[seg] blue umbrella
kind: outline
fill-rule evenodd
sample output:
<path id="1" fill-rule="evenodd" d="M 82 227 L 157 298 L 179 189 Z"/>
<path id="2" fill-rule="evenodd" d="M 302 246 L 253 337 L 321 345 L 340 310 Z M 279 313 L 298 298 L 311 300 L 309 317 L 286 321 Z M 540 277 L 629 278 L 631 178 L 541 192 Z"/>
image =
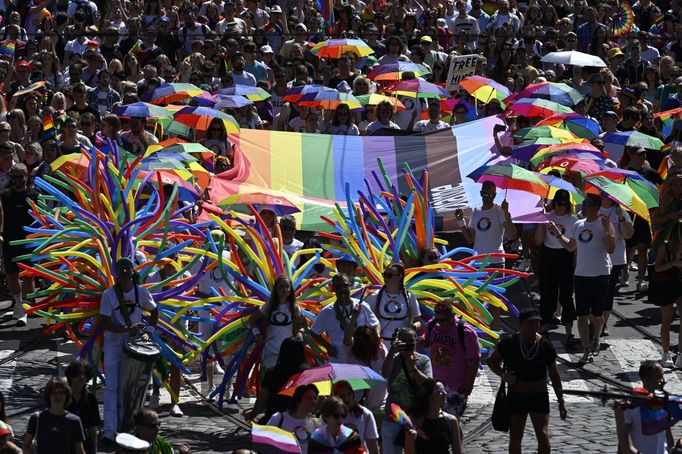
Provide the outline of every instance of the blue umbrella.
<path id="1" fill-rule="evenodd" d="M 138 102 L 134 103 L 115 107 L 113 113 L 118 116 L 127 117 L 156 118 L 154 119 L 165 118 L 173 118 L 173 116 L 166 108 L 142 102 Z"/>
<path id="2" fill-rule="evenodd" d="M 239 108 L 253 104 L 249 99 L 243 96 L 239 95 L 222 95 L 220 94 L 215 96 L 216 100 L 215 109 L 235 109 Z"/>

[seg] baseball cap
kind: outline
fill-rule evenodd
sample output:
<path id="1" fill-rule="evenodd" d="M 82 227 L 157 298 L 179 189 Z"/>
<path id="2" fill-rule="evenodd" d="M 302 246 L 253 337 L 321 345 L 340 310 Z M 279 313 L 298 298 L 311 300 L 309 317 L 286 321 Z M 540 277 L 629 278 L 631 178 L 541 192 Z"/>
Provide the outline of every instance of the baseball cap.
<path id="1" fill-rule="evenodd" d="M 306 25 L 302 23 L 297 23 L 299 24 L 296 24 L 295 28 L 299 28 L 303 29 L 303 31 L 307 32 L 308 30 L 307 26 Z"/>
<path id="2" fill-rule="evenodd" d="M 283 11 L 279 5 L 273 5 L 270 9 L 270 13 L 277 13 L 282 14 Z"/>
<path id="3" fill-rule="evenodd" d="M 139 438 L 131 434 L 125 433 L 121 433 L 116 436 L 116 443 L 120 449 L 124 450 L 127 452 L 146 452 L 150 448 L 150 444 L 146 441 Z"/>
<path id="4" fill-rule="evenodd" d="M 519 321 L 521 324 L 527 321 L 532 320 L 542 320 L 542 319 L 539 312 L 535 309 L 526 309 L 519 312 Z"/>
<path id="5" fill-rule="evenodd" d="M 620 48 L 616 47 L 608 51 L 607 57 L 608 55 L 608 59 L 610 59 L 614 58 L 618 56 L 623 56 L 624 54 Z"/>
<path id="6" fill-rule="evenodd" d="M 420 42 L 426 42 L 431 43 L 433 42 L 430 36 L 426 35 L 421 38 Z"/>
<path id="7" fill-rule="evenodd" d="M 261 47 L 260 50 L 263 54 L 273 54 L 274 52 L 271 46 L 269 45 L 265 45 Z"/>
<path id="8" fill-rule="evenodd" d="M 24 67 L 28 69 L 29 73 L 31 70 L 31 65 L 25 60 L 21 60 L 15 67 L 15 71 L 16 71 L 20 70 L 18 69 Z"/>
<path id="9" fill-rule="evenodd" d="M 170 23 L 170 18 L 167 16 L 162 16 L 160 20 L 161 22 Z"/>

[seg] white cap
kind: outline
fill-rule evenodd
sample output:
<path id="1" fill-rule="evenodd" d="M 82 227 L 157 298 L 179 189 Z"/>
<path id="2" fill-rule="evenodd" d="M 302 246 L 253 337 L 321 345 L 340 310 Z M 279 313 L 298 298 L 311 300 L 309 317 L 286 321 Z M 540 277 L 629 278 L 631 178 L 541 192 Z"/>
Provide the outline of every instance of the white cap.
<path id="1" fill-rule="evenodd" d="M 116 437 L 116 443 L 119 447 L 121 449 L 132 452 L 146 452 L 150 448 L 150 444 L 148 442 L 128 433 L 119 433 Z"/>
<path id="2" fill-rule="evenodd" d="M 271 53 L 275 53 L 270 45 L 265 45 L 260 48 L 260 51 L 264 54 Z"/>

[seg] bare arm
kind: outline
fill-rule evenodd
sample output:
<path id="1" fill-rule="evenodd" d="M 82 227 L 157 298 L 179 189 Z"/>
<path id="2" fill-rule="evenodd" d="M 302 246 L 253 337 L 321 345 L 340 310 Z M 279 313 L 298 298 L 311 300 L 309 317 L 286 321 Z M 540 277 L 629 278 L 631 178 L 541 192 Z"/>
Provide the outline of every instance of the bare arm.
<path id="1" fill-rule="evenodd" d="M 618 403 L 615 408 L 616 431 L 617 431 L 619 449 L 618 453 L 635 454 L 638 452 L 632 443 L 630 436 L 630 432 L 632 428 L 631 424 L 624 423 L 623 409 L 622 404 Z"/>
<path id="2" fill-rule="evenodd" d="M 606 221 L 609 227 L 605 227 L 606 233 L 604 237 L 604 246 L 607 252 L 610 254 L 614 252 L 616 244 L 615 234 L 613 227 L 607 219 Z"/>
<path id="3" fill-rule="evenodd" d="M 89 435 L 90 441 L 92 448 L 92 452 L 97 452 L 97 428 L 98 427 L 94 426 L 87 429 Z"/>
<path id="4" fill-rule="evenodd" d="M 561 378 L 555 360 L 549 365 L 548 370 L 552 385 L 559 404 L 560 416 L 562 420 L 566 419 L 567 413 L 565 405 L 565 401 L 563 397 L 563 392 Z"/>
<path id="5" fill-rule="evenodd" d="M 377 439 L 366 439 L 365 442 L 369 454 L 379 454 L 379 450 L 378 441 Z"/>
<path id="6" fill-rule="evenodd" d="M 28 432 L 26 432 L 24 436 L 23 441 L 22 453 L 25 454 L 35 454 L 35 450 L 33 448 L 33 442 L 35 435 Z"/>
<path id="7" fill-rule="evenodd" d="M 453 416 L 451 423 L 451 438 L 452 454 L 462 454 L 462 448 L 461 431 L 459 422 L 457 418 Z"/>
<path id="8" fill-rule="evenodd" d="M 76 454 L 85 454 L 85 452 L 82 441 L 78 441 L 73 443 L 73 452 Z"/>

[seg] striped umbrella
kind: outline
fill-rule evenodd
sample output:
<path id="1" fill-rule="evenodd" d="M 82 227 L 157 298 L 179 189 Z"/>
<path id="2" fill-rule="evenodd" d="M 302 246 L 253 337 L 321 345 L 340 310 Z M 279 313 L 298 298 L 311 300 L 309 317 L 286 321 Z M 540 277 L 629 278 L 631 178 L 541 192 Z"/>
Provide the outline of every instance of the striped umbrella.
<path id="1" fill-rule="evenodd" d="M 531 193 L 546 198 L 549 188 L 548 184 L 536 173 L 512 164 L 496 164 L 486 168 L 482 173 L 475 181 L 481 183 L 488 181 L 494 182 L 497 188 L 518 190 Z"/>
<path id="2" fill-rule="evenodd" d="M 537 123 L 536 126 L 553 126 L 568 130 L 575 134 L 576 136 L 590 140 L 596 138 L 600 133 L 600 128 L 599 124 L 596 120 L 582 116 L 576 113 L 568 113 L 564 114 L 556 114 Z"/>
<path id="3" fill-rule="evenodd" d="M 370 105 L 371 106 L 375 106 L 384 101 L 391 103 L 396 111 L 405 110 L 405 107 L 401 101 L 394 97 L 373 93 L 371 94 L 361 95 L 356 96 L 359 102 L 364 106 Z"/>
<path id="4" fill-rule="evenodd" d="M 387 87 L 384 91 L 392 93 L 396 95 L 401 95 L 416 98 L 428 98 L 445 99 L 450 97 L 449 92 L 444 88 L 438 85 L 428 82 L 421 78 L 417 78 L 413 79 L 399 81 Z"/>
<path id="5" fill-rule="evenodd" d="M 513 138 L 517 140 L 529 140 L 541 138 L 573 139 L 578 137 L 569 131 L 551 126 L 536 126 L 534 127 L 524 128 L 520 129 L 513 134 Z"/>
<path id="6" fill-rule="evenodd" d="M 600 159 L 605 159 L 604 153 L 591 144 L 587 143 L 571 143 L 567 144 L 558 144 L 547 147 L 540 150 L 530 159 L 530 163 L 535 167 L 545 160 L 557 156 L 565 155 L 571 153 L 588 153 L 593 155 Z"/>
<path id="7" fill-rule="evenodd" d="M 544 99 L 532 98 L 523 98 L 516 101 L 507 108 L 505 112 L 505 116 L 518 116 L 535 117 L 548 118 L 557 114 L 562 114 L 573 113 L 573 110 L 561 104 Z"/>
<path id="8" fill-rule="evenodd" d="M 403 73 L 410 72 L 417 76 L 423 76 L 431 73 L 431 70 L 427 67 L 423 65 L 411 62 L 398 61 L 394 63 L 389 63 L 381 65 L 375 67 L 369 72 L 368 77 L 373 80 L 388 80 L 390 81 L 401 80 Z"/>
<path id="9" fill-rule="evenodd" d="M 342 55 L 348 53 L 352 53 L 359 57 L 364 57 L 374 53 L 374 50 L 366 43 L 360 39 L 344 39 L 332 39 L 320 42 L 311 49 L 310 52 L 317 57 L 338 58 Z"/>
<path id="10" fill-rule="evenodd" d="M 509 89 L 491 79 L 475 75 L 473 76 L 469 76 L 460 81 L 460 86 L 472 96 L 478 100 L 486 104 L 493 100 L 499 101 L 502 106 L 506 106 L 504 100 L 509 97 L 511 93 Z"/>
<path id="11" fill-rule="evenodd" d="M 573 139 L 540 137 L 540 138 L 525 140 L 512 148 L 512 157 L 523 161 L 530 162 L 530 160 L 540 149 L 545 148 L 550 145 L 553 145 L 565 143 L 585 143 L 586 140 L 577 138 Z"/>
<path id="12" fill-rule="evenodd" d="M 330 91 L 339 92 L 334 88 L 333 88 L 318 84 L 311 84 L 307 85 L 296 86 L 288 89 L 286 93 L 283 97 L 284 101 L 295 103 L 297 102 L 306 95 L 310 95 L 311 94 L 315 95 L 321 91 Z"/>
<path id="13" fill-rule="evenodd" d="M 342 104 L 346 104 L 352 110 L 360 110 L 363 108 L 360 102 L 356 97 L 349 93 L 326 91 L 321 91 L 316 94 L 313 99 L 309 100 L 305 96 L 297 103 L 301 106 L 312 107 L 319 107 L 325 109 L 335 109 Z"/>
<path id="14" fill-rule="evenodd" d="M 565 106 L 573 106 L 585 98 L 579 92 L 565 83 L 541 82 L 542 83 L 529 84 L 526 88 L 519 92 L 512 95 L 504 101 L 508 105 L 523 98 L 545 99 L 551 101 L 556 102 Z"/>
<path id="15" fill-rule="evenodd" d="M 139 117 L 156 119 L 167 118 L 172 118 L 172 115 L 169 110 L 163 107 L 143 102 L 137 102 L 132 104 L 122 105 L 114 108 L 113 114 L 123 117 Z"/>
<path id="16" fill-rule="evenodd" d="M 142 97 L 142 101 L 148 102 L 152 104 L 170 104 L 201 95 L 207 92 L 190 83 L 167 83 L 146 94 Z"/>
<path id="17" fill-rule="evenodd" d="M 664 144 L 660 139 L 637 131 L 625 131 L 621 132 L 609 133 L 603 137 L 605 149 L 610 152 L 613 150 L 614 152 L 618 151 L 622 152 L 626 146 L 629 147 L 641 147 L 653 150 L 660 150 Z"/>
<path id="18" fill-rule="evenodd" d="M 252 101 L 262 101 L 267 99 L 271 97 L 271 94 L 259 87 L 244 85 L 237 84 L 231 87 L 221 89 L 214 93 L 214 95 L 238 95 L 243 96 L 247 98 Z"/>
<path id="19" fill-rule="evenodd" d="M 188 106 L 175 113 L 174 120 L 179 123 L 189 126 L 197 130 L 206 131 L 213 119 L 217 118 L 222 120 L 228 134 L 231 133 L 239 133 L 239 124 L 232 116 L 213 108 L 205 107 L 200 107 Z"/>

